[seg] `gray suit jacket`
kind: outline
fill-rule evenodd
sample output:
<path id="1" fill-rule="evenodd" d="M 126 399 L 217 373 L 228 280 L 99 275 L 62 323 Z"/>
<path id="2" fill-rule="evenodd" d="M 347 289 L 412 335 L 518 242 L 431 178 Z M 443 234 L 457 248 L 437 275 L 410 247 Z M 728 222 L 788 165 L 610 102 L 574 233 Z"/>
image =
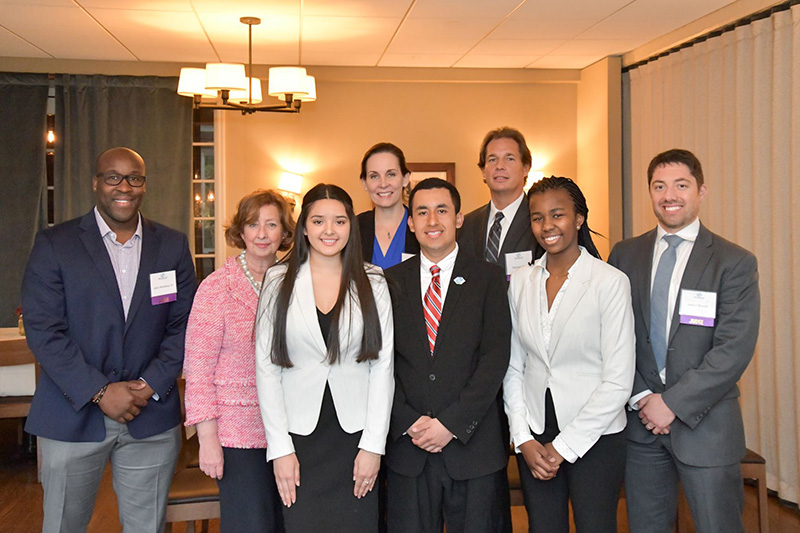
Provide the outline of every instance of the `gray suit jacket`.
<path id="1" fill-rule="evenodd" d="M 611 252 L 609 263 L 627 274 L 631 282 L 635 326 L 637 359 L 633 395 L 649 389 L 655 393 L 661 393 L 664 401 L 677 416 L 671 426 L 670 436 L 675 454 L 681 462 L 699 467 L 720 466 L 738 463 L 746 452 L 737 382 L 752 358 L 758 334 L 760 315 L 760 299 L 756 258 L 753 254 L 713 233 L 701 225 L 681 282 L 681 288 L 713 292 L 717 294 L 716 320 L 713 327 L 680 324 L 677 301 L 669 333 L 666 386 L 661 382 L 649 338 L 651 269 L 656 229 L 637 237 L 618 243 Z M 641 443 L 652 443 L 656 437 L 643 426 L 634 410 L 628 413 L 628 439 Z"/>
<path id="2" fill-rule="evenodd" d="M 506 263 L 505 254 L 513 252 L 532 250 L 533 259 L 540 257 L 543 253 L 531 231 L 529 206 L 527 199 L 523 199 L 502 244 L 498 264 L 505 273 Z M 463 225 L 458 234 L 458 243 L 461 251 L 470 256 L 484 259 L 488 227 L 488 219 L 490 211 L 490 202 L 468 213 L 465 217 Z"/>

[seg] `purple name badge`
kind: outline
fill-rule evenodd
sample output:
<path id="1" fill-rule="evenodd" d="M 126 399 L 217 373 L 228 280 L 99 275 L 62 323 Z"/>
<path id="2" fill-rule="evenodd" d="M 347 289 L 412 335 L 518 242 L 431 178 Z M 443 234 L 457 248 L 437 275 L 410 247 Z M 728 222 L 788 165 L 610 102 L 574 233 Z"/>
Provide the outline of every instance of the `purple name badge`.
<path id="1" fill-rule="evenodd" d="M 681 324 L 702 326 L 707 327 L 714 327 L 714 318 L 695 316 L 684 315 L 680 315 L 680 322 Z"/>
<path id="2" fill-rule="evenodd" d="M 151 301 L 152 305 L 157 305 L 171 302 L 176 301 L 177 297 L 176 292 L 171 294 L 167 294 L 153 297 L 151 297 Z"/>

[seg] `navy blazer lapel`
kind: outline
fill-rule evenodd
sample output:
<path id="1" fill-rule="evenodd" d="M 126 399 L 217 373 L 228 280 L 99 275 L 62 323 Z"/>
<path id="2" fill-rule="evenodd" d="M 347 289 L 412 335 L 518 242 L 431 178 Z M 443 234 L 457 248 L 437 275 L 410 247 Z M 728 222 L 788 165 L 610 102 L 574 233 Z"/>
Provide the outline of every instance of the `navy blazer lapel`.
<path id="1" fill-rule="evenodd" d="M 150 281 L 150 274 L 154 272 L 159 252 L 161 241 L 160 237 L 153 224 L 142 215 L 142 234 L 141 253 L 136 283 L 128 312 L 126 323 L 126 332 L 145 297 L 149 295 Z"/>
<path id="2" fill-rule="evenodd" d="M 695 289 L 700 278 L 713 254 L 713 240 L 711 232 L 701 224 L 699 230 L 698 235 L 686 265 L 682 279 L 681 278 L 680 288 L 673 312 L 669 335 L 668 346 L 678 329 L 680 322 L 680 313 L 679 315 L 681 292 L 684 289 Z"/>
<path id="3" fill-rule="evenodd" d="M 101 279 L 105 285 L 108 292 L 114 300 L 119 313 L 120 320 L 124 317 L 124 313 L 121 300 L 119 288 L 114 270 L 95 218 L 94 208 L 89 213 L 82 218 L 79 226 L 82 231 L 80 238 L 84 245 L 89 255 L 95 263 Z"/>
<path id="4" fill-rule="evenodd" d="M 484 257 L 486 250 L 486 245 L 488 226 L 488 220 L 490 213 L 490 204 L 486 204 L 481 208 L 482 210 L 480 219 L 481 223 L 479 230 L 474 237 L 475 239 L 474 249 L 478 251 L 480 259 Z"/>
<path id="5" fill-rule="evenodd" d="M 456 313 L 459 307 L 458 302 L 465 289 L 468 290 L 471 270 L 469 262 L 464 254 L 460 252 L 457 255 L 447 292 L 443 306 L 439 329 L 437 335 L 437 341 L 434 352 L 434 356 L 439 351 L 440 343 L 443 333 L 447 332 L 449 322 Z M 461 284 L 455 283 L 455 280 L 460 277 L 465 281 Z"/>

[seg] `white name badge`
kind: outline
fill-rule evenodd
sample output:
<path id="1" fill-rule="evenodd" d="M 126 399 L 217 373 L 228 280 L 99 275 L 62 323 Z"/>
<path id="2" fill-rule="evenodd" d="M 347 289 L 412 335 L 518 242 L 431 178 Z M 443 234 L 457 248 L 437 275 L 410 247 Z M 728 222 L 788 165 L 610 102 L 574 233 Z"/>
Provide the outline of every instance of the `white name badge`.
<path id="1" fill-rule="evenodd" d="M 506 264 L 506 271 L 507 279 L 510 280 L 513 271 L 532 262 L 532 253 L 529 249 L 524 251 L 514 252 L 505 254 Z"/>
<path id="2" fill-rule="evenodd" d="M 401 262 L 403 262 L 415 256 L 417 254 L 411 254 L 403 252 L 401 255 Z"/>
<path id="3" fill-rule="evenodd" d="M 176 301 L 177 297 L 177 291 L 176 274 L 175 270 L 150 274 L 151 294 L 151 301 L 152 305 L 157 305 L 166 303 Z"/>
<path id="4" fill-rule="evenodd" d="M 715 322 L 717 294 L 712 292 L 682 289 L 681 293 L 679 310 L 680 320 L 681 324 L 705 326 L 706 327 L 713 327 Z"/>

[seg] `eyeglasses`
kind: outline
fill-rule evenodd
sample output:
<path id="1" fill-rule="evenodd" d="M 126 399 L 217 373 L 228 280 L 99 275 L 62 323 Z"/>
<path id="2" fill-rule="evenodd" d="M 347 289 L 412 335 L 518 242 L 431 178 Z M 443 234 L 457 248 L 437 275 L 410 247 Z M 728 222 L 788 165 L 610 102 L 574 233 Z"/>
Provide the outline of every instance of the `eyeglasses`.
<path id="1" fill-rule="evenodd" d="M 146 176 L 142 175 L 136 175 L 132 174 L 128 175 L 110 174 L 101 174 L 96 177 L 102 177 L 105 184 L 112 186 L 118 186 L 124 179 L 132 187 L 136 188 L 141 187 L 145 184 Z"/>

